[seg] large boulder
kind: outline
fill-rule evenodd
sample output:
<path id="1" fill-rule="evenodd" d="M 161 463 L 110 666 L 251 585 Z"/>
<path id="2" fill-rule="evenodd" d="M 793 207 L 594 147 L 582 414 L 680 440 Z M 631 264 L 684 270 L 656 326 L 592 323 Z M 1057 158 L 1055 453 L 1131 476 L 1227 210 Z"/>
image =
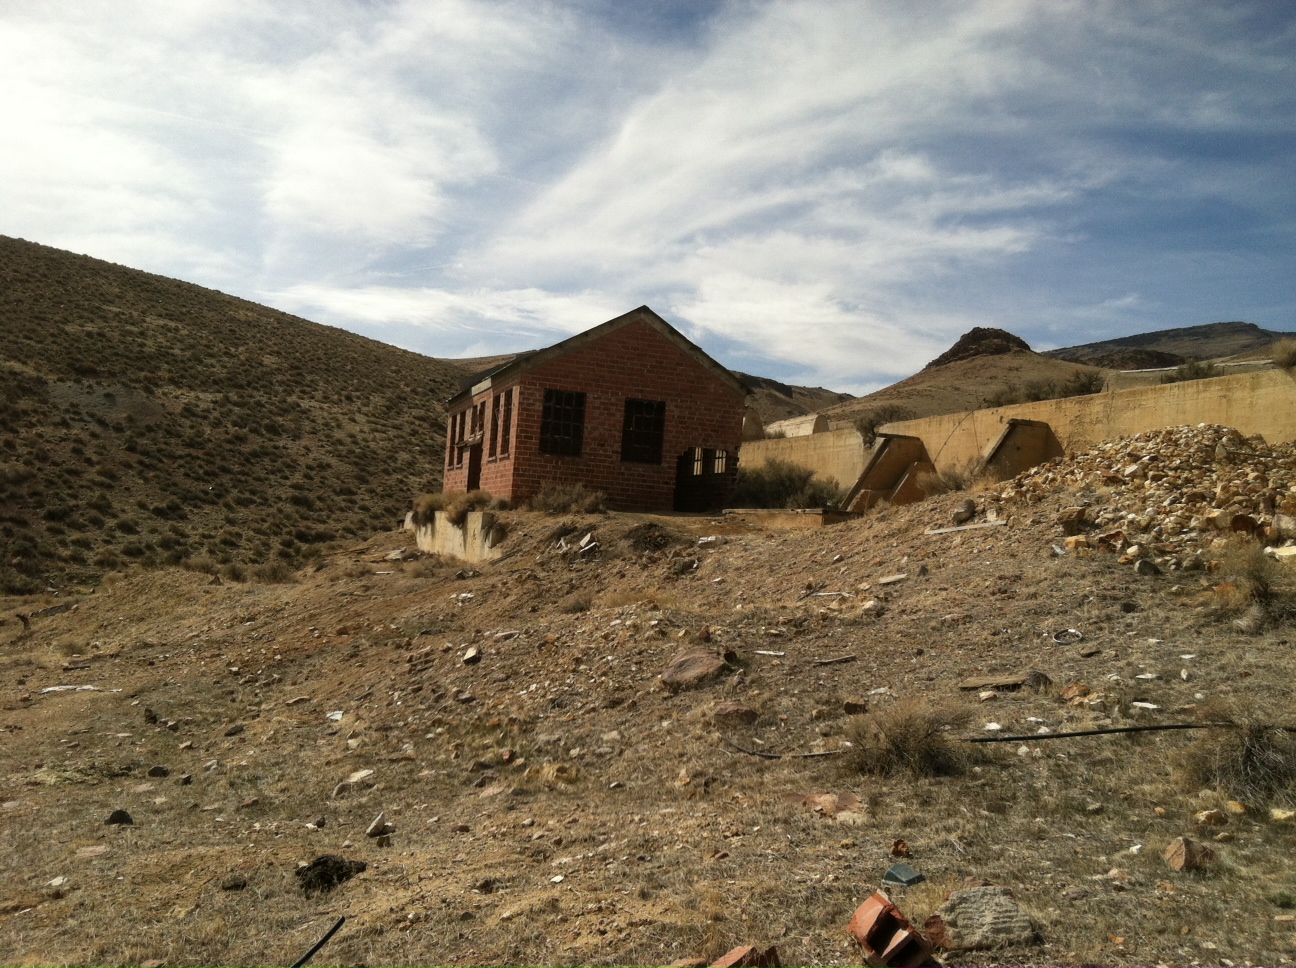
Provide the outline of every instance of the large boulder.
<path id="1" fill-rule="evenodd" d="M 680 690 L 700 687 L 712 681 L 722 674 L 726 667 L 725 661 L 713 652 L 700 648 L 690 648 L 676 655 L 661 674 L 661 681 L 668 690 L 675 692 Z"/>
<path id="2" fill-rule="evenodd" d="M 933 945 L 946 950 L 979 950 L 1033 944 L 1040 940 L 1039 933 L 1029 917 L 1018 904 L 1010 890 L 996 886 L 979 886 L 952 892 L 941 906 L 923 924 L 928 939 Z"/>

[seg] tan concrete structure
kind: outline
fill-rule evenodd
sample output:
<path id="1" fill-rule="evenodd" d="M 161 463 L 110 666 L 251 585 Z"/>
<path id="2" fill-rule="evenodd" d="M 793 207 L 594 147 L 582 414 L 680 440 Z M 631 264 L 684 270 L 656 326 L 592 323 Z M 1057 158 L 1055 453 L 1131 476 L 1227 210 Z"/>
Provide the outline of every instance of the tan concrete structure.
<path id="1" fill-rule="evenodd" d="M 498 523 L 496 515 L 489 511 L 470 511 L 461 525 L 452 524 L 444 511 L 436 511 L 431 522 L 421 525 L 415 524 L 412 513 L 406 515 L 404 529 L 415 533 L 416 544 L 420 551 L 458 559 L 468 562 L 479 562 L 495 559 L 503 554 L 502 544 L 507 534 L 506 529 Z"/>
<path id="2" fill-rule="evenodd" d="M 829 430 L 829 421 L 821 414 L 813 413 L 772 422 L 765 427 L 765 432 L 771 436 L 798 437 L 822 433 Z"/>
<path id="3" fill-rule="evenodd" d="M 741 465 L 748 468 L 756 468 L 773 459 L 784 460 L 815 471 L 816 476 L 823 478 L 831 477 L 844 487 L 848 487 L 858 479 L 864 468 L 866 454 L 861 436 L 854 428 L 813 434 L 806 436 L 744 442 L 741 452 Z"/>
<path id="4" fill-rule="evenodd" d="M 1296 440 L 1296 374 L 1276 368 L 1244 374 L 952 414 L 891 423 L 882 428 L 888 434 L 910 436 L 921 441 L 931 462 L 940 470 L 969 468 L 1002 452 L 1005 472 L 1016 473 L 1059 453 L 1080 450 L 1103 440 L 1169 426 L 1208 423 L 1230 426 L 1248 436 L 1259 434 L 1272 443 Z M 1013 421 L 1045 423 L 1057 442 L 1053 444 L 1045 433 L 1013 435 L 1011 460 L 1002 448 Z M 785 459 L 799 462 L 791 452 Z"/>

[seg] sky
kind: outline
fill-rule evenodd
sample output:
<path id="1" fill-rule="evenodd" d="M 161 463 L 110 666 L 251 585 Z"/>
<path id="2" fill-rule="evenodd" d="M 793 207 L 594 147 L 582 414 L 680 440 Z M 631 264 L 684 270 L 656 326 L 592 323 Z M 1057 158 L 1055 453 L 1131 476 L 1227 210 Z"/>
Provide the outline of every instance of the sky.
<path id="1" fill-rule="evenodd" d="M 1164 328 L 1238 319 L 1296 332 L 1296 5 L 1282 0 L 950 0 L 780 2 L 464 0 L 4 0 L 0 23 L 0 232 L 200 284 L 436 357 L 481 356 L 541 347 L 646 303 L 728 367 L 789 382 L 864 393 L 914 373 L 973 326 L 1000 326 L 1045 349 Z"/>

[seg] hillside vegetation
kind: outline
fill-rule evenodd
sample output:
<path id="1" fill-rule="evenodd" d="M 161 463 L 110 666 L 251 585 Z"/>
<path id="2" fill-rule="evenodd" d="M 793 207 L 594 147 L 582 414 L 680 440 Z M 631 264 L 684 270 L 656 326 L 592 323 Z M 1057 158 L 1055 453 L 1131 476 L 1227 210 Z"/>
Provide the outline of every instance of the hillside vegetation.
<path id="1" fill-rule="evenodd" d="M 278 562 L 296 565 L 329 542 L 389 529 L 418 492 L 440 487 L 443 405 L 464 374 L 460 368 L 197 286 L 16 239 L 0 237 L 0 540 L 0 591 L 18 593 L 86 578 L 125 562 L 188 564 L 208 570 Z"/>

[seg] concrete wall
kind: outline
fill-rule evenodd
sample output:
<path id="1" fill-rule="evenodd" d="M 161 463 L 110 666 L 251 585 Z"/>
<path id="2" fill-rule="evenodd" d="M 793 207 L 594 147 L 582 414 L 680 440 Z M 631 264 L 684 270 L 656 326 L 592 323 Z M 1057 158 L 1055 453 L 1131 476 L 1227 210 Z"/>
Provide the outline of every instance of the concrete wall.
<path id="1" fill-rule="evenodd" d="M 1002 439 L 1010 419 L 1046 422 L 1066 452 L 1084 449 L 1103 440 L 1170 426 L 1210 423 L 1233 427 L 1248 436 L 1259 434 L 1271 443 L 1296 440 L 1296 373 L 1271 369 L 1245 374 L 1032 403 L 895 422 L 880 428 L 889 433 L 915 436 L 922 440 L 933 463 L 941 470 L 960 468 L 989 457 L 987 451 Z M 801 440 L 765 443 L 802 444 Z"/>
<path id="2" fill-rule="evenodd" d="M 406 517 L 405 530 L 414 530 L 417 547 L 425 553 L 433 553 L 470 562 L 486 561 L 500 557 L 503 553 L 502 544 L 507 534 L 492 512 L 486 511 L 469 512 L 462 525 L 454 525 L 447 520 L 445 512 L 436 511 L 432 522 L 422 525 L 415 525 L 412 514 Z"/>
<path id="3" fill-rule="evenodd" d="M 867 455 L 861 435 L 853 428 L 798 437 L 744 442 L 741 453 L 742 466 L 749 468 L 758 467 L 773 459 L 784 460 L 815 471 L 817 477 L 833 477 L 842 486 L 848 488 L 858 479 L 864 468 Z"/>
<path id="4" fill-rule="evenodd" d="M 829 423 L 826 417 L 817 413 L 804 415 L 780 420 L 768 424 L 764 430 L 772 436 L 796 437 L 822 433 L 829 430 Z"/>

